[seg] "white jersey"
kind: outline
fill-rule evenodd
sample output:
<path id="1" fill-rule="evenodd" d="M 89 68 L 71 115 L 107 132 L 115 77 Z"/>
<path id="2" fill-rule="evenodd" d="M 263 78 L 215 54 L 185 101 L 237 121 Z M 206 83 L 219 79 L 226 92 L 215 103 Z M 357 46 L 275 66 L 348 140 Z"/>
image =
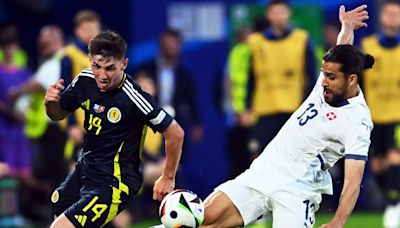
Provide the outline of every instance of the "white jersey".
<path id="1" fill-rule="evenodd" d="M 360 88 L 358 95 L 345 101 L 337 107 L 333 107 L 326 103 L 323 96 L 323 89 L 321 85 L 323 74 L 321 73 L 313 90 L 309 96 L 284 125 L 276 136 L 266 147 L 263 152 L 253 163 L 247 172 L 254 174 L 249 176 L 259 177 L 256 179 L 239 177 L 248 185 L 261 192 L 268 194 L 278 189 L 287 188 L 321 193 L 332 194 L 332 181 L 328 169 L 334 166 L 337 161 L 343 157 L 353 159 L 367 160 L 370 141 L 370 133 L 373 127 L 370 112 Z"/>

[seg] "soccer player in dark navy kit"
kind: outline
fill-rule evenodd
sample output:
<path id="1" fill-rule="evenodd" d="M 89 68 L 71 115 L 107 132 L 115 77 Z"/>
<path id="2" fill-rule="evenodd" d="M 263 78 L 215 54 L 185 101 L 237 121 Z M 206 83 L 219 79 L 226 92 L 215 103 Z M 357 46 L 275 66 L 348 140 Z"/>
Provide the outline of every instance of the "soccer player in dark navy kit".
<path id="1" fill-rule="evenodd" d="M 52 120 L 62 120 L 77 109 L 82 108 L 85 112 L 85 120 L 84 125 L 86 132 L 84 148 L 75 169 L 60 187 L 55 190 L 51 198 L 54 212 L 57 218 L 50 227 L 101 227 L 108 223 L 120 212 L 125 208 L 128 200 L 136 194 L 142 183 L 141 160 L 141 153 L 147 126 L 156 131 L 162 132 L 165 138 L 166 152 L 166 166 L 162 175 L 154 184 L 153 198 L 159 200 L 175 188 L 175 176 L 181 155 L 184 132 L 175 120 L 156 104 L 150 95 L 142 91 L 136 82 L 128 75 L 124 71 L 128 63 L 126 56 L 127 45 L 124 39 L 114 32 L 107 31 L 96 36 L 89 42 L 89 59 L 91 63 L 91 68 L 84 69 L 64 91 L 63 79 L 52 85 L 47 91 L 45 98 L 45 104 L 47 113 Z"/>

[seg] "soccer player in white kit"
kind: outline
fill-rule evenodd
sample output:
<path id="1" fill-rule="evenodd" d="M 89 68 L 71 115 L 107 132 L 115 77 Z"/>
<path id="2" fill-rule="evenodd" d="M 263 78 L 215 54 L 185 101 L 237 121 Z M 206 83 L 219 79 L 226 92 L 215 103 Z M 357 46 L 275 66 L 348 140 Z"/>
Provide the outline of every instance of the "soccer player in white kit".
<path id="1" fill-rule="evenodd" d="M 328 51 L 324 58 L 319 78 L 312 92 L 300 107 L 296 110 L 277 135 L 266 147 L 263 152 L 252 164 L 250 168 L 236 178 L 217 187 L 213 193 L 205 200 L 205 220 L 201 227 L 208 228 L 238 227 L 249 224 L 266 215 L 272 213 L 273 223 L 273 228 L 296 228 L 313 227 L 315 222 L 314 213 L 318 208 L 321 201 L 321 194 L 332 194 L 332 182 L 331 177 L 327 170 L 333 166 L 340 158 L 345 157 L 345 173 L 343 190 L 341 194 L 339 206 L 332 220 L 321 227 L 343 227 L 354 207 L 359 194 L 365 164 L 368 158 L 368 153 L 370 142 L 370 133 L 373 127 L 370 112 L 358 83 L 363 71 L 372 67 L 374 60 L 372 56 L 363 53 L 353 46 L 354 30 L 368 25 L 364 21 L 368 19 L 367 6 L 363 5 L 351 11 L 346 12 L 344 6 L 340 6 L 339 17 L 342 27 L 338 37 L 337 46 Z"/>

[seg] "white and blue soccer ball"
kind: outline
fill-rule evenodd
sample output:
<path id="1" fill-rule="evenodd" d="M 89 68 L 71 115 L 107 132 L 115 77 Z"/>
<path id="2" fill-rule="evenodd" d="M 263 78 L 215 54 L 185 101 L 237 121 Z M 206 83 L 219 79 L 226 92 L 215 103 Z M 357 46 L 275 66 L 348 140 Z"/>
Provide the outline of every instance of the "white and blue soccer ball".
<path id="1" fill-rule="evenodd" d="M 173 191 L 166 195 L 162 201 L 159 209 L 159 213 L 161 220 L 162 224 L 167 228 L 195 228 L 199 227 L 202 223 L 204 219 L 204 205 L 200 198 L 194 193 L 188 190 L 178 189 Z"/>

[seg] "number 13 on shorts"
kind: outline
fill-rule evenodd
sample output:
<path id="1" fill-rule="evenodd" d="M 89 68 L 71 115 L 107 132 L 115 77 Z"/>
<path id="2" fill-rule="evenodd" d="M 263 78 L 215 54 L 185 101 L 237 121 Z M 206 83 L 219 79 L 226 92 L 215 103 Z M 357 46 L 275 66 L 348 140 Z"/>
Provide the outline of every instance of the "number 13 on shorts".
<path id="1" fill-rule="evenodd" d="M 308 200 L 304 200 L 303 202 L 305 206 L 305 224 L 304 222 L 305 227 L 313 227 L 313 226 L 315 222 L 315 206 L 311 201 L 307 199 Z"/>

